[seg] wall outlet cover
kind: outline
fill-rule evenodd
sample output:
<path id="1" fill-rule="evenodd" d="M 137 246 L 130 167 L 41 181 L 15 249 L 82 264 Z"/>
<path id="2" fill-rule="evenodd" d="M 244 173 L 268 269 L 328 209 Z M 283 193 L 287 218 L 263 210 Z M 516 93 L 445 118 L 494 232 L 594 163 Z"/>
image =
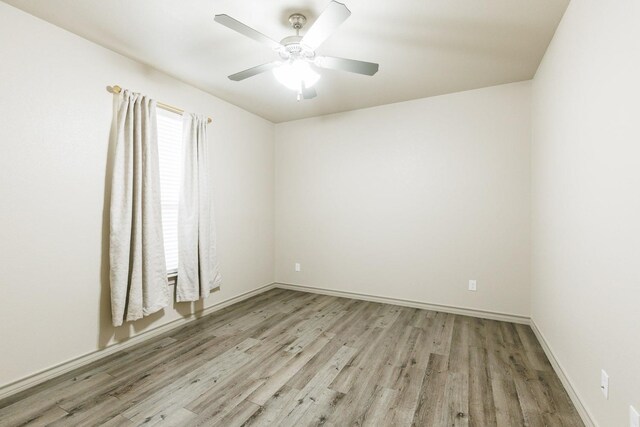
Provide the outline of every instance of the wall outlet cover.
<path id="1" fill-rule="evenodd" d="M 300 263 L 295 263 L 295 264 L 294 268 L 296 272 L 300 272 L 301 271 L 301 267 Z"/>
<path id="2" fill-rule="evenodd" d="M 475 280 L 470 280 L 469 279 L 468 290 L 472 291 L 476 291 L 477 289 L 477 281 Z"/>

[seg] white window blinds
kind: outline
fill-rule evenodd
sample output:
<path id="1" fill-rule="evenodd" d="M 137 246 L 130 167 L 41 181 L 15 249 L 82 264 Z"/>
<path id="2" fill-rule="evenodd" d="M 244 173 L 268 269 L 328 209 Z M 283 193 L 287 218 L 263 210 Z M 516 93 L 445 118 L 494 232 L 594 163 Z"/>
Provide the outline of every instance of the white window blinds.
<path id="1" fill-rule="evenodd" d="M 182 164 L 182 126 L 183 116 L 157 108 L 158 142 L 162 216 L 165 255 L 168 274 L 176 273 L 178 268 L 178 206 Z"/>

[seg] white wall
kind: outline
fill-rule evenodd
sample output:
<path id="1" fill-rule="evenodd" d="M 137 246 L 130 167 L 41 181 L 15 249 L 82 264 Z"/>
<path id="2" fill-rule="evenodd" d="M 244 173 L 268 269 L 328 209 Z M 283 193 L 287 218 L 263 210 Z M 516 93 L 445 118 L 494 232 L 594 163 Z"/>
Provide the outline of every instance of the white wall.
<path id="1" fill-rule="evenodd" d="M 631 403 L 640 411 L 640 25 L 640 3 L 636 0 L 605 1 L 572 0 L 534 80 L 533 89 L 532 196 L 533 219 L 532 236 L 532 316 L 593 418 L 602 426 L 628 426 L 628 408 Z M 600 391 L 600 369 L 605 369 L 610 376 L 610 397 L 606 401 Z"/>
<path id="2" fill-rule="evenodd" d="M 276 281 L 280 282 L 528 316 L 529 312 L 530 250 L 530 82 L 523 82 L 290 122 L 276 124 Z M 468 279 L 478 279 L 478 292 L 467 292 Z M 294 272 L 294 262 L 301 262 L 302 272 Z"/>
<path id="3" fill-rule="evenodd" d="M 220 264 L 224 280 L 221 291 L 210 296 L 204 304 L 208 306 L 272 282 L 274 278 L 273 219 L 273 124 L 147 67 L 105 49 L 0 2 L 0 204 L 0 386 L 62 362 L 93 351 L 125 337 L 146 331 L 202 308 L 182 304 L 115 331 L 111 326 L 105 238 L 105 184 L 113 98 L 104 88 L 112 83 L 143 92 L 159 100 L 214 117 L 210 133 Z"/>

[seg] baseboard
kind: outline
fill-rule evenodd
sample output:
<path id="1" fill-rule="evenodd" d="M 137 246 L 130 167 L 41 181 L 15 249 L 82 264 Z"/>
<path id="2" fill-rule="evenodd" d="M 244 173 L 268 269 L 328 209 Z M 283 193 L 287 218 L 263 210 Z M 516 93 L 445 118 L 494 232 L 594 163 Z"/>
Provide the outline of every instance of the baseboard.
<path id="1" fill-rule="evenodd" d="M 544 336 L 533 319 L 530 320 L 530 325 L 533 331 L 541 345 L 554 370 L 561 381 L 571 400 L 579 414 L 586 427 L 597 427 L 597 424 L 585 406 L 572 384 L 572 383 L 559 362 L 556 357 Z"/>
<path id="2" fill-rule="evenodd" d="M 436 311 L 488 319 L 529 325 L 529 317 L 520 315 L 482 310 L 468 308 L 464 307 L 436 304 L 404 299 L 375 295 L 343 291 L 303 285 L 276 282 L 275 287 L 284 289 L 295 290 L 326 295 L 390 304 L 421 309 Z"/>
<path id="3" fill-rule="evenodd" d="M 10 396 L 51 379 L 130 347 L 161 334 L 182 326 L 204 316 L 272 289 L 275 288 L 275 284 L 271 283 L 220 302 L 199 311 L 188 317 L 180 318 L 167 323 L 145 332 L 141 333 L 122 342 L 113 344 L 103 349 L 97 350 L 46 369 L 34 374 L 19 380 L 0 387 L 0 401 Z"/>

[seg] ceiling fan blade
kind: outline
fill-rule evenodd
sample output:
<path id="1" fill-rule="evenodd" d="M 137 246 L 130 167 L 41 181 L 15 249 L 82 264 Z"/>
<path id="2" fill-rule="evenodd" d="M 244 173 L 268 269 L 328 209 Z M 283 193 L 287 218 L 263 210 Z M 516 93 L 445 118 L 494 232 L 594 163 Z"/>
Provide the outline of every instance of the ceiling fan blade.
<path id="1" fill-rule="evenodd" d="M 351 13 L 347 7 L 343 4 L 335 1 L 331 1 L 325 10 L 320 15 L 302 38 L 301 42 L 312 50 L 316 50 L 335 30 L 339 26 L 349 17 Z"/>
<path id="2" fill-rule="evenodd" d="M 270 70 L 279 65 L 279 62 L 272 62 L 270 63 L 262 64 L 228 76 L 229 79 L 235 81 L 240 81 L 245 79 L 256 75 Z"/>
<path id="3" fill-rule="evenodd" d="M 322 56 L 323 57 L 316 57 L 315 65 L 319 67 L 344 71 L 372 76 L 379 70 L 379 64 L 375 63 L 342 58 Z"/>
<path id="4" fill-rule="evenodd" d="M 235 31 L 261 43 L 268 45 L 271 49 L 280 49 L 281 44 L 250 27 L 225 14 L 215 15 L 213 20 Z"/>

